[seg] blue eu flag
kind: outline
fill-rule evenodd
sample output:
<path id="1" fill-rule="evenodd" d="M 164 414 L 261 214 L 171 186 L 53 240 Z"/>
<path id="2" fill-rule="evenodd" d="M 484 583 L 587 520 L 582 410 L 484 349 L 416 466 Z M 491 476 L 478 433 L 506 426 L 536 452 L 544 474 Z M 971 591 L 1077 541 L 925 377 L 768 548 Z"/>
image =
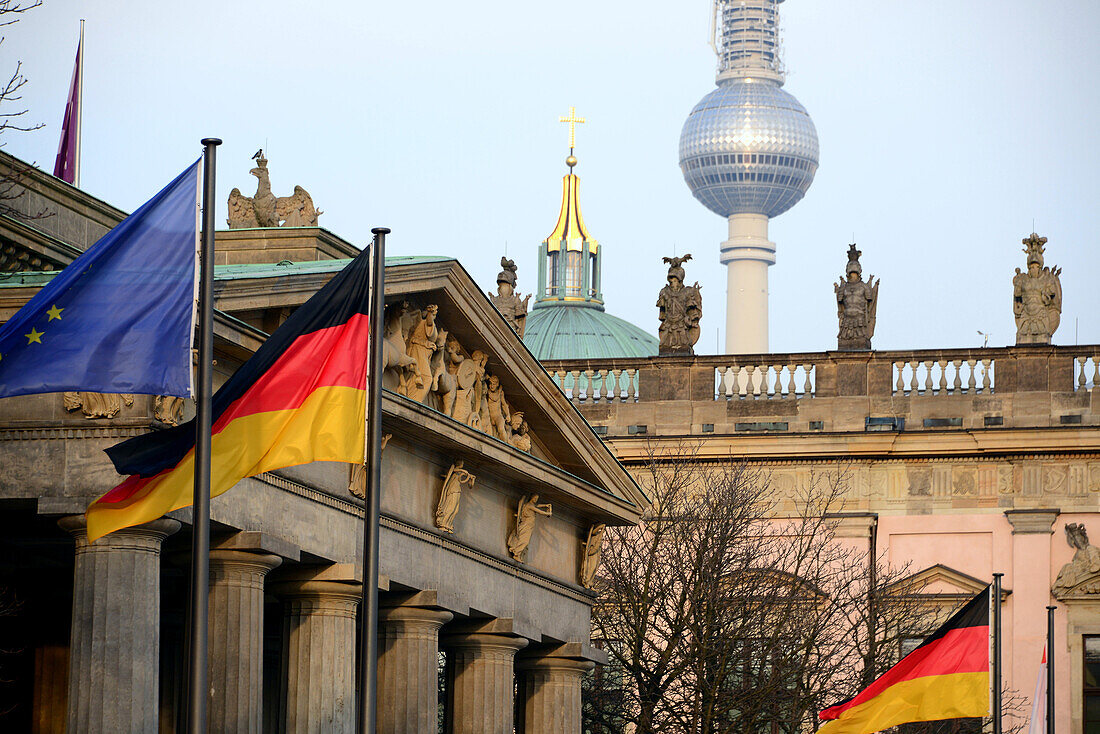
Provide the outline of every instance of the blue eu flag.
<path id="1" fill-rule="evenodd" d="M 66 391 L 191 396 L 191 347 L 193 332 L 198 222 L 199 161 L 195 163 L 147 203 L 119 224 L 53 278 L 0 329 L 0 397 Z"/>

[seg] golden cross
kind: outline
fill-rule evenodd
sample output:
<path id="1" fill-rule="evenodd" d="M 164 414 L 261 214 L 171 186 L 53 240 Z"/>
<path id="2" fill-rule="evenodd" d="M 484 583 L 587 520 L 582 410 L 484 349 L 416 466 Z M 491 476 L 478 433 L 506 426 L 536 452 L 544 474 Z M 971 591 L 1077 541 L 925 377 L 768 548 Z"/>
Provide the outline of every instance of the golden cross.
<path id="1" fill-rule="evenodd" d="M 575 111 L 575 107 L 571 107 L 569 117 L 562 116 L 558 118 L 560 123 L 569 123 L 569 147 L 571 151 L 575 148 L 575 125 L 579 123 L 583 124 L 587 121 L 583 118 L 577 118 Z"/>

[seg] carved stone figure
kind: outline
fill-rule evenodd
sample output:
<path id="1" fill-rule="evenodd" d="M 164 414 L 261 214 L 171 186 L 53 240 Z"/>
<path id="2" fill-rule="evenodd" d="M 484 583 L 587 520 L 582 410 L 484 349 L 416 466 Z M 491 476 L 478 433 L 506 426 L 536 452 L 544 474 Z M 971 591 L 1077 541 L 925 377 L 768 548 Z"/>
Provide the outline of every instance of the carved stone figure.
<path id="1" fill-rule="evenodd" d="M 475 476 L 463 468 L 463 461 L 459 460 L 452 465 L 445 476 L 438 505 L 435 514 L 435 524 L 441 530 L 448 533 L 454 533 L 453 525 L 459 509 L 461 494 L 464 485 L 472 490 L 475 480 Z"/>
<path id="2" fill-rule="evenodd" d="M 351 494 L 360 499 L 366 499 L 366 466 L 363 464 L 357 464 L 352 466 L 348 489 Z M 381 451 L 384 451 L 389 441 L 392 437 L 392 434 L 383 434 L 381 438 Z"/>
<path id="3" fill-rule="evenodd" d="M 1053 335 L 1059 326 L 1062 303 L 1062 291 L 1059 277 L 1062 269 L 1044 267 L 1044 252 L 1047 238 L 1033 233 L 1022 241 L 1027 258 L 1027 273 L 1017 268 L 1013 281 L 1014 296 L 1013 307 L 1017 329 L 1016 344 L 1050 344 Z"/>
<path id="4" fill-rule="evenodd" d="M 171 396 L 157 395 L 154 400 L 154 419 L 167 425 L 176 426 L 182 421 L 184 405 L 184 399 L 176 396 Z"/>
<path id="5" fill-rule="evenodd" d="M 293 195 L 286 197 L 275 197 L 271 190 L 267 161 L 261 148 L 252 158 L 257 161 L 257 166 L 249 172 L 258 178 L 257 193 L 252 197 L 243 196 L 238 188 L 232 189 L 228 201 L 228 224 L 230 229 L 286 226 L 290 227 L 315 226 L 322 211 L 315 208 L 310 195 L 300 186 L 295 186 Z"/>
<path id="6" fill-rule="evenodd" d="M 862 253 L 852 243 L 848 250 L 848 261 L 844 277 L 834 286 L 838 307 L 839 330 L 838 335 L 838 349 L 845 351 L 869 350 L 875 329 L 879 283 L 872 274 L 864 283 L 859 258 Z"/>
<path id="7" fill-rule="evenodd" d="M 488 410 L 489 424 L 492 429 L 492 434 L 497 438 L 506 441 L 510 439 L 509 419 L 509 411 L 499 379 L 496 375 L 489 375 L 485 396 Z"/>
<path id="8" fill-rule="evenodd" d="M 685 272 L 681 264 L 691 259 L 691 254 L 680 257 L 664 257 L 663 261 L 669 265 L 667 277 L 668 284 L 660 292 L 657 304 L 661 324 L 659 328 L 659 354 L 694 354 L 693 347 L 700 337 L 699 323 L 702 315 L 701 298 L 701 289 L 698 283 L 690 287 L 684 285 Z"/>
<path id="9" fill-rule="evenodd" d="M 461 353 L 461 348 L 457 341 L 448 337 L 448 332 L 440 328 L 436 343 L 437 348 L 432 358 L 432 381 L 431 392 L 438 397 L 438 405 L 434 406 L 446 415 L 453 417 L 458 388 L 457 369 L 459 363 L 466 358 Z"/>
<path id="10" fill-rule="evenodd" d="M 121 411 L 124 406 L 128 407 L 134 405 L 134 396 L 130 394 L 110 394 L 87 392 L 70 392 L 63 392 L 63 404 L 66 410 L 71 412 L 80 409 L 85 417 L 90 419 L 101 418 L 113 418 Z"/>
<path id="11" fill-rule="evenodd" d="M 407 378 L 416 372 L 417 366 L 416 360 L 407 354 L 405 325 L 409 307 L 408 302 L 400 302 L 386 307 L 383 335 L 383 387 L 399 393 Z"/>
<path id="12" fill-rule="evenodd" d="M 431 389 L 433 381 L 432 358 L 440 346 L 437 342 L 439 336 L 436 321 L 439 306 L 431 304 L 420 312 L 409 333 L 406 343 L 406 350 L 409 356 L 415 360 L 417 369 L 406 377 L 402 392 L 415 401 L 422 403 Z"/>
<path id="13" fill-rule="evenodd" d="M 526 553 L 532 537 L 536 515 L 552 516 L 552 508 L 550 504 L 538 505 L 539 494 L 534 494 L 529 497 L 521 498 L 516 513 L 516 526 L 507 539 L 507 548 L 512 558 L 521 563 L 526 561 Z"/>
<path id="14" fill-rule="evenodd" d="M 1091 594 L 1100 594 L 1100 549 L 1090 544 L 1084 525 L 1077 523 L 1067 523 L 1065 530 L 1068 544 L 1076 550 L 1074 558 L 1061 569 L 1051 589 L 1053 596 L 1060 598 L 1070 593 Z"/>
<path id="15" fill-rule="evenodd" d="M 510 426 L 511 430 L 510 443 L 517 448 L 523 451 L 530 452 L 531 448 L 531 439 L 529 435 L 529 428 L 522 411 L 512 411 L 510 419 Z"/>
<path id="16" fill-rule="evenodd" d="M 607 525 L 601 523 L 590 527 L 587 540 L 583 544 L 583 554 L 580 575 L 580 582 L 583 587 L 590 589 L 594 587 L 596 575 L 600 563 L 602 548 L 602 543 Z"/>
<path id="17" fill-rule="evenodd" d="M 502 270 L 497 277 L 498 294 L 488 293 L 488 297 L 504 319 L 522 340 L 524 332 L 530 294 L 522 298 L 515 292 L 517 277 L 517 268 L 514 261 L 502 256 L 501 261 Z"/>

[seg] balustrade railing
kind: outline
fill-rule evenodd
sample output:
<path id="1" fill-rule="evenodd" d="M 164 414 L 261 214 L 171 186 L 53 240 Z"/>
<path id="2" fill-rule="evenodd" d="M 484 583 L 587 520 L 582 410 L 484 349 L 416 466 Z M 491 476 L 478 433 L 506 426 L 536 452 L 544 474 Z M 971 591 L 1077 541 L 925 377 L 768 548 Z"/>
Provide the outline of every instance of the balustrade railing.
<path id="1" fill-rule="evenodd" d="M 815 365 L 811 363 L 738 364 L 735 362 L 726 367 L 717 367 L 715 371 L 716 386 L 715 395 L 716 400 L 761 399 L 796 399 L 800 397 L 812 397 L 815 389 Z"/>
<path id="2" fill-rule="evenodd" d="M 747 401 L 752 400 L 798 400 L 860 395 L 907 397 L 930 399 L 958 395 L 986 395 L 998 392 L 997 371 L 1002 368 L 1002 393 L 1015 393 L 1027 369 L 1027 384 L 1034 384 L 1034 369 L 1048 370 L 1050 392 L 1069 392 L 1100 387 L 1100 346 L 1033 346 L 946 350 L 792 353 L 741 355 L 706 355 L 594 360 L 549 360 L 543 363 L 551 377 L 573 402 L 588 405 L 673 400 Z"/>
<path id="3" fill-rule="evenodd" d="M 1100 353 L 1094 353 L 1090 355 L 1077 356 L 1074 360 L 1074 391 L 1087 390 L 1100 387 Z"/>
<path id="4" fill-rule="evenodd" d="M 551 370 L 550 374 L 553 380 L 573 402 L 594 404 L 601 402 L 613 403 L 620 402 L 636 402 L 638 398 L 638 388 L 639 368 L 613 368 L 599 369 L 587 368 L 568 370 Z"/>
<path id="5" fill-rule="evenodd" d="M 892 367 L 894 395 L 942 395 L 988 393 L 993 392 L 995 385 L 994 358 L 978 358 L 954 359 L 946 358 L 914 359 L 894 361 Z"/>

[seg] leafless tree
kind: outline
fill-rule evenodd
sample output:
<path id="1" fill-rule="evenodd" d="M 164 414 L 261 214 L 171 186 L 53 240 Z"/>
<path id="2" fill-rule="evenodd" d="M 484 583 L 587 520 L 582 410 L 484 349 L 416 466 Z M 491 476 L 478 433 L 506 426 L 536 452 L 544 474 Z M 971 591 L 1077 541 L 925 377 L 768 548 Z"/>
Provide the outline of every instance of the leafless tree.
<path id="1" fill-rule="evenodd" d="M 27 122 L 28 110 L 21 104 L 23 87 L 29 82 L 22 71 L 22 62 L 17 60 L 11 73 L 6 82 L 0 80 L 0 149 L 7 144 L 6 135 L 15 132 L 29 132 L 43 127 L 42 123 Z M 0 172 L 0 215 L 11 216 L 25 220 L 37 219 L 50 215 L 46 210 L 27 212 L 13 203 L 24 195 L 23 181 L 30 168 L 13 160 L 13 165 Z M 40 6 L 43 0 L 0 0 L 0 29 L 12 26 L 20 21 L 24 14 Z M 0 35 L 0 49 L 7 37 Z"/>
<path id="2" fill-rule="evenodd" d="M 802 486 L 780 493 L 767 474 L 736 461 L 700 462 L 692 445 L 682 445 L 662 455 L 652 451 L 638 477 L 652 503 L 638 526 L 608 530 L 593 617 L 594 638 L 607 650 L 611 665 L 588 681 L 585 691 L 586 730 L 593 734 L 631 729 L 637 732 L 791 734 L 816 729 L 819 710 L 852 696 L 898 660 L 904 639 L 932 631 L 938 621 L 914 589 L 901 583 L 909 569 L 891 569 L 864 549 L 837 541 L 835 530 L 848 488 L 848 474 L 842 470 L 814 475 Z"/>

